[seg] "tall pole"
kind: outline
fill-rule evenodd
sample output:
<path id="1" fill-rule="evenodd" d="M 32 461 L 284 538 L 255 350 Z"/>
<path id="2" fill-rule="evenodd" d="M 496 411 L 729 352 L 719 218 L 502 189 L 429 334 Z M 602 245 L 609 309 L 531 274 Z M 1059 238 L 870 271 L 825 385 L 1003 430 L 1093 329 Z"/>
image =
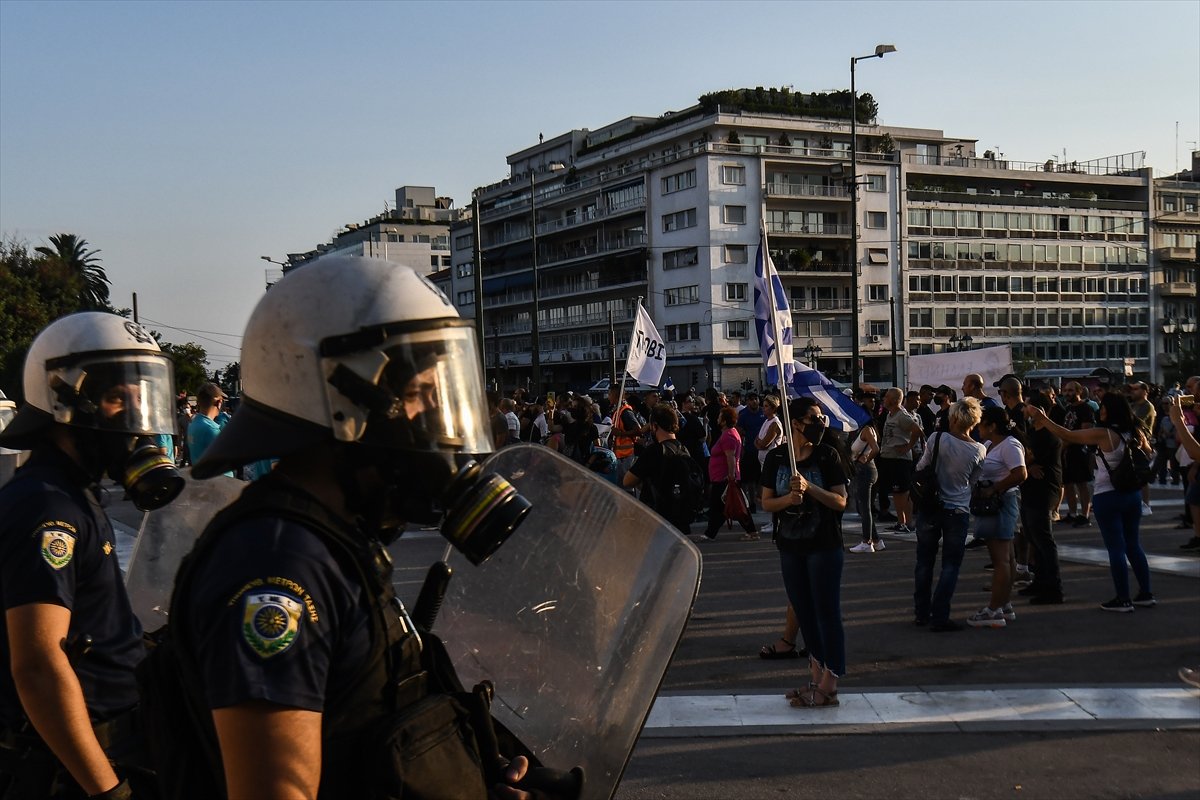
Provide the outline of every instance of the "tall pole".
<path id="1" fill-rule="evenodd" d="M 536 201 L 535 195 L 536 187 L 536 172 L 531 168 L 530 183 L 532 254 L 533 294 L 531 329 L 531 372 L 533 391 L 540 396 L 541 390 L 539 315 L 540 295 L 538 281 L 538 255 Z"/>
<path id="2" fill-rule="evenodd" d="M 608 310 L 609 340 L 609 345 L 610 349 L 609 360 L 609 365 L 610 387 L 616 379 L 616 368 L 617 360 L 615 348 L 616 346 L 615 329 L 612 310 Z"/>
<path id="3" fill-rule="evenodd" d="M 897 336 L 896 302 L 895 297 L 889 297 L 889 303 L 891 338 L 891 360 L 892 386 L 899 386 L 898 377 Z"/>
<path id="4" fill-rule="evenodd" d="M 499 325 L 493 326 L 494 336 L 493 340 L 494 350 L 494 377 L 496 384 L 496 390 L 501 393 L 503 392 L 503 387 L 501 379 L 501 368 L 499 338 Z"/>
<path id="5" fill-rule="evenodd" d="M 857 101 L 855 75 L 856 57 L 851 57 L 850 62 L 851 84 L 851 140 L 850 169 L 852 254 L 851 289 L 852 350 L 852 381 L 856 394 L 862 382 L 859 321 L 859 278 L 858 274 L 860 261 L 858 249 L 858 199 L 857 162 Z"/>
<path id="6" fill-rule="evenodd" d="M 484 379 L 486 383 L 486 362 L 484 306 L 482 269 L 482 256 L 479 190 L 473 192 L 472 210 L 473 220 L 473 284 L 475 300 L 475 319 L 477 346 L 481 359 L 485 362 L 482 366 L 484 370 Z M 498 359 L 499 353 L 497 349 L 496 355 Z"/>
<path id="7" fill-rule="evenodd" d="M 133 320 L 135 323 L 139 323 L 138 298 L 136 292 L 132 292 L 132 308 Z"/>

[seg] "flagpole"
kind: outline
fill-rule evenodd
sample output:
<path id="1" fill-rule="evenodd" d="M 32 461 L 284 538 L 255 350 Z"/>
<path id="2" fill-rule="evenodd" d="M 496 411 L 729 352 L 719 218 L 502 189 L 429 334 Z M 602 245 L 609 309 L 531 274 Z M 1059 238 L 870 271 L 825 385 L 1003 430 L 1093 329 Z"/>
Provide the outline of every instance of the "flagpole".
<path id="1" fill-rule="evenodd" d="M 775 275 L 770 257 L 765 221 L 765 215 L 762 215 L 760 228 L 763 272 L 767 288 L 769 311 L 772 322 L 777 368 L 777 377 L 782 395 L 780 407 L 787 444 L 788 462 L 793 476 L 798 474 L 792 441 L 793 437 L 790 422 L 788 395 L 781 349 L 782 334 L 776 310 L 775 285 Z"/>
<path id="2" fill-rule="evenodd" d="M 615 408 L 612 410 L 611 415 L 613 428 L 615 431 L 617 420 L 617 416 L 622 405 L 625 390 L 626 378 L 628 374 L 628 368 L 629 360 L 632 354 L 631 348 L 633 343 L 631 338 L 629 345 L 627 345 L 627 355 L 626 366 L 622 371 L 622 375 L 619 392 Z M 643 296 L 638 296 L 634 314 L 635 327 L 642 304 Z M 612 440 L 615 445 L 615 432 L 612 436 Z"/>

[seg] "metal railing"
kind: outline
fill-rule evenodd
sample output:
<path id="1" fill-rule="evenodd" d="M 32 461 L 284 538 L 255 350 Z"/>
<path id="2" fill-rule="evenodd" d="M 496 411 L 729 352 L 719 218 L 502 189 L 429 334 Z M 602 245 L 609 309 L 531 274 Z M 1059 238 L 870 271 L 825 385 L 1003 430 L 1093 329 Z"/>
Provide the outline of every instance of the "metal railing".
<path id="1" fill-rule="evenodd" d="M 851 226 L 847 224 L 818 224 L 783 222 L 785 223 L 768 222 L 768 233 L 783 235 L 809 235 L 832 236 L 849 236 L 851 232 Z"/>
<path id="2" fill-rule="evenodd" d="M 849 199 L 849 192 L 847 188 L 839 186 L 827 186 L 791 183 L 780 183 L 768 183 L 765 188 L 766 195 L 773 197 L 809 197 L 820 198 Z"/>
<path id="3" fill-rule="evenodd" d="M 1067 193 L 1049 197 L 1038 195 L 1021 195 L 941 191 L 936 189 L 908 188 L 907 193 L 909 202 L 922 201 L 944 203 L 987 205 L 999 205 L 1021 207 L 1054 207 L 1058 208 L 1145 211 L 1147 207 L 1145 202 L 1108 199 L 1093 197 L 1073 197 Z"/>
<path id="4" fill-rule="evenodd" d="M 1048 159 L 1042 162 L 1021 161 L 953 155 L 923 154 L 905 154 L 905 162 L 917 166 L 932 166 L 1056 173 L 1114 177 L 1136 177 L 1145 164 L 1145 151 L 1136 151 L 1129 153 L 1081 162 L 1061 162 L 1056 159 Z"/>

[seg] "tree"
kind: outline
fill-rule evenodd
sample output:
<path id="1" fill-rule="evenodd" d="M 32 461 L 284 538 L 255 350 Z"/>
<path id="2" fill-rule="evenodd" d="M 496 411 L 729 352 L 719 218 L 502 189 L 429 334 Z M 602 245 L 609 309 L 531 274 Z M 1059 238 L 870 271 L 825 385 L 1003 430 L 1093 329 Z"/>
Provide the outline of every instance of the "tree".
<path id="1" fill-rule="evenodd" d="M 174 374 L 176 391 L 190 395 L 195 393 L 201 386 L 209 381 L 207 369 L 207 354 L 203 347 L 192 342 L 180 345 L 161 341 L 157 332 L 151 332 L 158 339 L 161 349 L 174 361 Z"/>
<path id="2" fill-rule="evenodd" d="M 77 286 L 79 310 L 113 310 L 109 302 L 109 280 L 97 257 L 99 250 L 89 250 L 86 240 L 69 233 L 61 233 L 48 237 L 52 247 L 42 246 L 36 248 L 36 252 L 44 256 L 47 269 L 58 271 Z"/>
<path id="3" fill-rule="evenodd" d="M 216 381 L 221 387 L 223 391 L 232 396 L 236 396 L 240 394 L 240 362 L 231 362 L 226 366 L 224 370 L 218 370 L 216 374 Z"/>

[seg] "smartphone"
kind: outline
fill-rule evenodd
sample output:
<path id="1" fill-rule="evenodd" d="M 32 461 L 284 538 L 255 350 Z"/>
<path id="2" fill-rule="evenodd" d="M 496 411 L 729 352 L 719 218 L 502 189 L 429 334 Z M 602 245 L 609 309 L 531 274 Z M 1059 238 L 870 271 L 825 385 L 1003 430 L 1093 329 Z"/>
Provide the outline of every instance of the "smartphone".
<path id="1" fill-rule="evenodd" d="M 1193 408 L 1195 405 L 1195 399 L 1194 395 L 1180 395 L 1178 398 L 1179 407 L 1186 409 Z"/>

